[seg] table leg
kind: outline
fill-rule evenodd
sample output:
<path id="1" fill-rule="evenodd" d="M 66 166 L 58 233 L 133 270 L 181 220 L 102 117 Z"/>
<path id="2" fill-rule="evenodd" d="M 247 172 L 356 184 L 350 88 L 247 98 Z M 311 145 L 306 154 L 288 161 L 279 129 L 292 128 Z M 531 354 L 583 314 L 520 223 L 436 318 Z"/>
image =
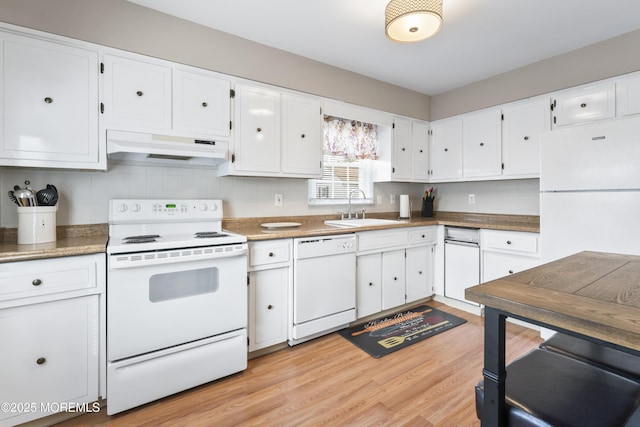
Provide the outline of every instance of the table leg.
<path id="1" fill-rule="evenodd" d="M 506 379 L 505 360 L 505 324 L 506 317 L 504 313 L 489 307 L 485 307 L 484 361 L 484 367 L 483 371 L 484 381 L 484 405 L 481 426 L 501 427 L 507 425 L 507 417 L 505 401 L 505 383 Z"/>

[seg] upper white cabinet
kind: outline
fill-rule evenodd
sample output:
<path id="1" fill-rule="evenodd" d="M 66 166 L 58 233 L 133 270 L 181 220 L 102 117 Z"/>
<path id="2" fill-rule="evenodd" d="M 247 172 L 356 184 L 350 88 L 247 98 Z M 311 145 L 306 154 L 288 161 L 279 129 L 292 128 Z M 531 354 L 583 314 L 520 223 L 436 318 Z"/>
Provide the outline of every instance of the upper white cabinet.
<path id="1" fill-rule="evenodd" d="M 427 182 L 429 178 L 429 123 L 414 121 L 412 124 L 412 145 L 411 168 L 413 180 L 420 182 Z"/>
<path id="2" fill-rule="evenodd" d="M 393 154 L 392 167 L 392 180 L 397 181 L 407 181 L 411 180 L 412 170 L 412 124 L 409 119 L 395 118 L 393 125 L 392 150 Z"/>
<path id="3" fill-rule="evenodd" d="M 552 118 L 552 124 L 554 128 L 563 126 L 576 124 L 615 117 L 615 82 L 608 82 L 606 83 L 584 86 L 555 94 L 551 102 Z"/>
<path id="4" fill-rule="evenodd" d="M 318 98 L 299 95 L 286 94 L 282 95 L 282 122 L 283 126 L 282 137 L 282 173 L 287 176 L 320 177 L 322 173 L 323 140 L 321 103 Z"/>
<path id="5" fill-rule="evenodd" d="M 235 86 L 235 131 L 233 147 L 231 154 L 231 169 L 236 173 L 240 174 L 244 173 L 255 175 L 276 175 L 280 172 L 281 148 L 280 125 L 280 104 L 281 100 L 280 93 L 268 88 L 246 85 Z"/>
<path id="6" fill-rule="evenodd" d="M 618 114 L 624 116 L 636 114 L 640 114 L 640 75 L 636 73 L 619 80 L 616 85 L 616 97 Z"/>
<path id="7" fill-rule="evenodd" d="M 109 55 L 104 55 L 104 118 L 106 127 L 118 129 L 133 129 L 170 130 L 172 125 L 171 114 L 172 84 L 172 76 L 170 67 L 140 60 L 135 60 Z"/>
<path id="8" fill-rule="evenodd" d="M 395 117 L 393 126 L 392 149 L 393 157 L 392 161 L 391 180 L 401 182 L 427 182 L 429 177 L 429 124 L 425 122 Z"/>
<path id="9" fill-rule="evenodd" d="M 188 71 L 179 69 L 173 71 L 173 129 L 188 131 L 197 134 L 215 135 L 228 137 L 230 133 L 230 81 L 211 76 L 204 71 Z"/>
<path id="10" fill-rule="evenodd" d="M 439 120 L 431 123 L 431 157 L 430 182 L 461 180 L 462 176 L 462 117 L 455 117 L 453 118 Z"/>
<path id="11" fill-rule="evenodd" d="M 14 34 L 1 32 L 0 37 L 1 46 L 0 59 L 2 63 L 0 95 L 2 99 L 0 106 L 2 133 L 0 143 L 0 165 L 15 166 L 97 169 L 106 169 L 105 150 L 99 141 L 98 124 L 98 52 L 87 48 L 73 46 L 64 42 L 51 41 Z"/>
<path id="12" fill-rule="evenodd" d="M 462 120 L 463 124 L 463 178 L 474 178 L 493 177 L 501 175 L 501 109 L 495 109 L 485 110 L 464 115 Z"/>
<path id="13" fill-rule="evenodd" d="M 133 58 L 110 55 L 104 55 L 104 100 L 103 104 L 104 126 L 109 129 L 164 133 L 228 139 L 230 134 L 230 81 L 221 78 L 211 72 L 139 56 Z"/>
<path id="14" fill-rule="evenodd" d="M 535 99 L 503 106 L 502 111 L 503 118 L 502 127 L 502 145 L 503 177 L 538 177 L 540 172 L 539 157 L 540 133 L 550 130 L 549 97 L 542 97 Z"/>
<path id="15" fill-rule="evenodd" d="M 236 84 L 235 89 L 235 119 L 234 134 L 231 152 L 231 161 L 220 166 L 219 175 L 272 176 L 310 178 L 320 177 L 322 173 L 322 116 L 320 99 L 314 97 L 279 91 L 270 87 L 244 84 Z"/>

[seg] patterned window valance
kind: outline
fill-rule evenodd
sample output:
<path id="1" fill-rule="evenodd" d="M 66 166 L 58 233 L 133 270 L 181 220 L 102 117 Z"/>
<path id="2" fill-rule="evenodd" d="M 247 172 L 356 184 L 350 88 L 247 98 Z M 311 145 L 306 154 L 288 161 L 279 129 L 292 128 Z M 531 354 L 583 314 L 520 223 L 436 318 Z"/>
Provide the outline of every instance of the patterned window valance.
<path id="1" fill-rule="evenodd" d="M 329 116 L 324 116 L 324 153 L 336 156 L 341 156 L 347 161 L 354 161 L 363 159 L 378 160 L 378 144 L 377 125 L 358 121 Z"/>

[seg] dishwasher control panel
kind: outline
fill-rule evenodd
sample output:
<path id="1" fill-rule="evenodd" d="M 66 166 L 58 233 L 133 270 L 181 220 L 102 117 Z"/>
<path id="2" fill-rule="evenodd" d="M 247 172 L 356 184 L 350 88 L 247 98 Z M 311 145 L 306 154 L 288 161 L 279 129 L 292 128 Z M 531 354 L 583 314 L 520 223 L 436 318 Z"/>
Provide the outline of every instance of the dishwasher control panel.
<path id="1" fill-rule="evenodd" d="M 445 241 L 465 242 L 478 244 L 480 239 L 479 236 L 479 229 L 466 228 L 456 227 L 445 227 Z"/>

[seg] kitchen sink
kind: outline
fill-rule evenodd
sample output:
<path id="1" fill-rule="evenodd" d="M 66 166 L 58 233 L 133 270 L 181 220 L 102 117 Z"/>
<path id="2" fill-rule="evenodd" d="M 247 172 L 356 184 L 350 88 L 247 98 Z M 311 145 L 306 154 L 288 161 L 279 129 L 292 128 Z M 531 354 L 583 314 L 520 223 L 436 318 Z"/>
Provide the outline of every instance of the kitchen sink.
<path id="1" fill-rule="evenodd" d="M 332 220 L 328 220 L 324 221 L 325 224 L 336 227 L 347 228 L 351 228 L 386 225 L 397 224 L 404 222 L 397 220 L 382 219 L 372 218 L 366 218 L 364 219 L 354 219 Z"/>

